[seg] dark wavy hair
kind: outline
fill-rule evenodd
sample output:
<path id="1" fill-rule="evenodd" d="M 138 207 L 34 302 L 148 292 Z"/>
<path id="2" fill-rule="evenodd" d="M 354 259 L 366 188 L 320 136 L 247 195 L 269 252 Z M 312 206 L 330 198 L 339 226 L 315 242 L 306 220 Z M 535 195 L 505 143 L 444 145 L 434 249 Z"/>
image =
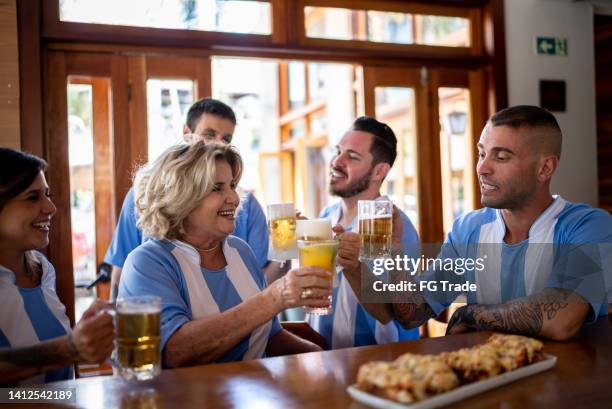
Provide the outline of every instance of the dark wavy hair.
<path id="1" fill-rule="evenodd" d="M 29 187 L 34 181 L 41 171 L 46 171 L 47 167 L 47 163 L 42 159 L 36 156 L 10 148 L 0 147 L 0 162 L 2 165 L 0 172 L 0 211 L 3 209 L 7 202 L 18 195 Z"/>

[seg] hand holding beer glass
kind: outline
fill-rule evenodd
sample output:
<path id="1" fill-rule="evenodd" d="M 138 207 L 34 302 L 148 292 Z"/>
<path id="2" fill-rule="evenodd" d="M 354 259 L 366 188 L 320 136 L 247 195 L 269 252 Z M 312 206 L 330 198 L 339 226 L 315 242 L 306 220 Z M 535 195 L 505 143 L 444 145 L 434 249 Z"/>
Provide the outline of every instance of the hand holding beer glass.
<path id="1" fill-rule="evenodd" d="M 336 270 L 335 264 L 335 260 L 338 248 L 338 240 L 333 238 L 331 223 L 328 219 L 315 219 L 311 220 L 297 220 L 297 229 L 299 259 L 300 267 L 312 266 L 320 267 L 331 273 L 330 280 L 332 280 Z M 332 313 L 332 296 L 329 295 L 327 304 L 316 307 L 305 307 L 305 312 L 309 314 L 322 315 L 326 315 Z M 301 295 L 305 298 L 311 294 L 311 289 L 307 289 Z"/>
<path id="2" fill-rule="evenodd" d="M 116 367 L 120 376 L 126 380 L 150 380 L 159 374 L 161 370 L 160 331 L 161 299 L 156 296 L 134 296 L 132 297 L 122 297 L 117 299 L 114 313 L 116 329 L 116 350 L 113 354 L 112 365 Z"/>
<path id="3" fill-rule="evenodd" d="M 268 256 L 270 260 L 283 262 L 297 257 L 296 226 L 296 215 L 293 203 L 288 203 L 284 204 L 272 204 L 267 206 L 268 214 L 268 220 L 269 234 L 270 238 Z"/>
<path id="4" fill-rule="evenodd" d="M 379 200 L 358 200 L 358 218 L 360 242 L 360 260 L 374 259 L 379 258 L 387 258 L 391 257 L 392 241 L 392 227 L 393 205 L 390 200 L 383 199 Z"/>

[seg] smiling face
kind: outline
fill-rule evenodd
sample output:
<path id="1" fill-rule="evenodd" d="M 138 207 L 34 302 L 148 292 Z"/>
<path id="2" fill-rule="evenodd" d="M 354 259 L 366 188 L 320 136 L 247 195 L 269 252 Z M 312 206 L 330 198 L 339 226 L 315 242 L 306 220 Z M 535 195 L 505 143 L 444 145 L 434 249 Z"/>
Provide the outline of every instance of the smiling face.
<path id="1" fill-rule="evenodd" d="M 192 243 L 199 243 L 203 241 L 209 241 L 222 240 L 234 231 L 235 225 L 235 218 L 236 210 L 240 202 L 240 199 L 236 191 L 236 182 L 230 166 L 227 161 L 219 159 L 216 163 L 215 177 L 213 190 L 207 195 L 206 195 L 197 208 L 192 211 L 187 217 L 184 224 L 185 236 L 187 240 Z"/>
<path id="2" fill-rule="evenodd" d="M 49 242 L 49 228 L 51 220 L 57 209 L 50 198 L 48 186 L 44 175 L 41 171 L 31 185 L 25 190 L 9 201 L 0 212 L 0 241 L 3 246 L 9 245 L 20 251 L 45 248 Z"/>
<path id="3" fill-rule="evenodd" d="M 233 134 L 235 130 L 235 124 L 230 120 L 217 115 L 207 113 L 203 113 L 200 117 L 199 121 L 194 129 L 190 129 L 186 124 L 183 132 L 186 134 L 193 134 L 198 136 L 206 142 L 216 141 L 228 144 L 232 142 Z"/>
<path id="4" fill-rule="evenodd" d="M 370 148 L 374 138 L 370 133 L 362 131 L 351 130 L 346 133 L 336 147 L 336 152 L 330 163 L 330 194 L 345 198 L 349 198 L 361 193 L 370 187 L 374 175 L 373 157 L 370 152 Z"/>
<path id="5" fill-rule="evenodd" d="M 526 130 L 520 129 L 514 129 L 507 126 L 492 126 L 488 124 L 482 132 L 478 146 L 479 159 L 476 170 L 479 178 L 482 204 L 487 207 L 502 209 L 519 209 L 528 205 L 539 187 L 538 172 L 538 161 L 539 157 L 529 145 L 526 138 L 522 133 Z"/>

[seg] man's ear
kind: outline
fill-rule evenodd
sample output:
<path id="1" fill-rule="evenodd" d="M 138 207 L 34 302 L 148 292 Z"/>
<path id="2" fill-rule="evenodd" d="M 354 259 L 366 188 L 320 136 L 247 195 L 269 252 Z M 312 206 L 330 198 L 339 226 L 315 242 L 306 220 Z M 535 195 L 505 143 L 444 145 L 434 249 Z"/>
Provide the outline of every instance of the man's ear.
<path id="1" fill-rule="evenodd" d="M 552 177 L 558 166 L 559 162 L 559 158 L 555 155 L 549 155 L 543 156 L 540 160 L 540 162 L 537 175 L 538 181 L 543 182 L 549 181 Z"/>
<path id="2" fill-rule="evenodd" d="M 190 143 L 190 137 L 187 136 L 192 134 L 192 132 L 188 125 L 186 123 L 183 128 L 183 140 L 184 138 L 185 142 Z"/>
<path id="3" fill-rule="evenodd" d="M 373 170 L 372 177 L 373 180 L 382 182 L 385 179 L 391 168 L 389 164 L 385 162 L 381 162 L 381 163 L 376 164 Z"/>

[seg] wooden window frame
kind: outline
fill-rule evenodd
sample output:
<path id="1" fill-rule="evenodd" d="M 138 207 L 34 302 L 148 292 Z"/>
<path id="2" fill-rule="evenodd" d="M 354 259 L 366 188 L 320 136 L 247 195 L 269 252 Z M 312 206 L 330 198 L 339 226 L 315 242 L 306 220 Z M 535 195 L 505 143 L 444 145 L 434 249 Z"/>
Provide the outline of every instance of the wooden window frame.
<path id="1" fill-rule="evenodd" d="M 482 25 L 481 8 L 468 4 L 461 6 L 456 6 L 432 4 L 423 4 L 416 2 L 403 2 L 388 0 L 377 1 L 369 0 L 354 0 L 350 2 L 343 0 L 297 0 L 297 17 L 296 21 L 298 38 L 300 44 L 319 47 L 332 47 L 348 49 L 357 49 L 380 50 L 410 53 L 415 56 L 420 55 L 460 56 L 481 55 L 483 51 L 482 36 Z M 418 44 L 403 44 L 376 42 L 364 40 L 343 40 L 308 37 L 305 31 L 305 21 L 304 8 L 308 6 L 342 8 L 353 10 L 398 12 L 412 14 L 458 17 L 468 19 L 470 26 L 470 47 L 437 46 Z"/>
<path id="2" fill-rule="evenodd" d="M 42 0 L 42 18 L 43 36 L 60 40 L 73 40 L 77 39 L 81 41 L 121 43 L 128 39 L 133 44 L 149 45 L 153 42 L 159 45 L 168 46 L 176 46 L 182 43 L 195 43 L 231 45 L 239 44 L 243 46 L 257 46 L 272 44 L 272 35 L 230 33 L 211 31 L 180 29 L 171 29 L 101 24 L 60 21 L 60 11 L 59 0 Z M 272 32 L 274 29 L 273 22 L 275 18 L 271 16 Z"/>

